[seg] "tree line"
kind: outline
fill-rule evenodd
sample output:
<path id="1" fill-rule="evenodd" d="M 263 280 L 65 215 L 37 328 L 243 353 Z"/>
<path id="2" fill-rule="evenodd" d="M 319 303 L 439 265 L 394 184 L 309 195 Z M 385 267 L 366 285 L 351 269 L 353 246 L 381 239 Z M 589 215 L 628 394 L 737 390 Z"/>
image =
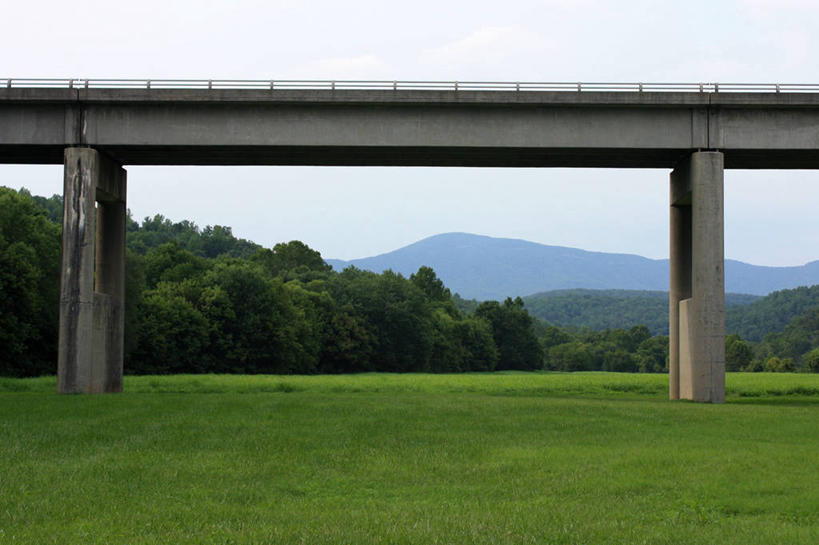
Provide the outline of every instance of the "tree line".
<path id="1" fill-rule="evenodd" d="M 525 306 L 534 317 L 562 326 L 589 327 L 594 330 L 602 330 L 610 328 L 629 328 L 635 325 L 646 325 L 654 336 L 668 333 L 668 292 L 660 291 L 571 289 L 538 293 L 524 297 Z M 802 287 L 775 291 L 765 296 L 725 293 L 726 329 L 729 334 L 735 334 L 744 339 L 757 342 L 763 341 L 766 334 L 783 331 L 792 320 L 819 305 L 819 286 Z"/>
<path id="2" fill-rule="evenodd" d="M 558 327 L 532 318 L 521 298 L 498 301 L 466 301 L 448 290 L 430 267 L 422 267 L 408 278 L 388 270 L 379 274 L 354 268 L 335 273 L 315 250 L 296 240 L 267 248 L 234 236 L 229 226 L 200 227 L 189 221 L 174 222 L 158 215 L 138 223 L 127 218 L 125 369 L 130 374 L 196 373 L 254 373 L 463 372 L 518 370 L 666 372 L 668 337 L 652 335 L 646 326 L 600 331 L 574 327 Z M 48 199 L 0 187 L 0 374 L 10 376 L 52 375 L 56 369 L 62 204 L 59 195 Z M 742 368 L 767 368 L 767 358 L 780 357 L 779 371 L 803 367 L 804 353 L 819 347 L 819 316 L 770 339 L 765 351 L 740 339 L 728 338 L 736 346 L 751 346 L 754 365 L 743 363 Z"/>
<path id="3" fill-rule="evenodd" d="M 543 355 L 531 319 L 519 299 L 484 303 L 474 313 L 466 314 L 457 309 L 449 291 L 431 269 L 424 266 L 408 278 L 390 271 L 378 274 L 353 268 L 334 273 L 317 252 L 297 241 L 275 245 L 271 250 L 234 236 L 228 227 L 213 226 L 202 229 L 187 221 L 175 223 L 158 215 L 139 224 L 127 219 L 125 361 L 127 373 L 338 373 L 372 371 L 411 372 L 444 372 L 540 369 Z M 56 366 L 60 255 L 61 199 L 33 197 L 26 191 L 0 188 L 0 374 L 14 376 L 54 374 Z"/>

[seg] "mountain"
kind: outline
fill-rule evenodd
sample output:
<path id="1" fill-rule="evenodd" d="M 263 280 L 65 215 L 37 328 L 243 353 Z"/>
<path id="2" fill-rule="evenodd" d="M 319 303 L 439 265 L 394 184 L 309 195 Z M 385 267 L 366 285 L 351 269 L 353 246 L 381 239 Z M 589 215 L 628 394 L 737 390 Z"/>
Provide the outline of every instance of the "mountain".
<path id="1" fill-rule="evenodd" d="M 523 296 L 545 291 L 582 288 L 589 289 L 646 290 L 668 291 L 668 260 L 654 260 L 631 254 L 593 252 L 572 248 L 545 245 L 517 239 L 498 238 L 462 233 L 447 233 L 433 236 L 394 251 L 371 257 L 347 261 L 327 259 L 336 271 L 352 265 L 358 268 L 378 272 L 388 269 L 408 275 L 425 265 L 432 267 L 450 289 L 465 298 L 500 300 L 508 296 Z M 726 259 L 726 292 L 762 295 L 778 290 L 819 283 L 819 260 L 798 267 L 763 267 Z"/>

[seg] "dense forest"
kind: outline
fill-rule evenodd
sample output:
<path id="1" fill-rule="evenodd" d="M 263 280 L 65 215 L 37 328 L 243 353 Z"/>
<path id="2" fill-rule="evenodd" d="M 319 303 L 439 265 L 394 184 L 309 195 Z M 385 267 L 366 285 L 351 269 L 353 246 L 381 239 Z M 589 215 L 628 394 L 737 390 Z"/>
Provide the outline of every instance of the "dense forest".
<path id="1" fill-rule="evenodd" d="M 598 331 L 591 327 L 557 326 L 531 317 L 522 298 L 499 301 L 465 301 L 448 290 L 429 266 L 406 277 L 388 270 L 378 274 L 351 267 L 335 273 L 315 250 L 296 240 L 267 248 L 234 236 L 228 226 L 199 227 L 190 221 L 173 222 L 159 215 L 137 223 L 128 217 L 126 268 L 126 372 L 132 374 L 192 373 L 258 373 L 447 372 L 523 370 L 664 372 L 667 368 L 668 337 L 654 335 L 646 324 Z M 56 365 L 62 201 L 58 195 L 48 199 L 0 187 L 0 376 L 32 376 L 55 373 Z M 819 370 L 819 304 L 780 297 L 790 309 L 805 309 L 779 332 L 767 335 L 762 342 L 750 342 L 732 334 L 726 341 L 729 370 Z M 761 312 L 775 312 L 778 304 L 768 302 Z M 816 296 L 813 289 L 796 293 Z"/>
<path id="2" fill-rule="evenodd" d="M 187 221 L 176 223 L 157 215 L 138 224 L 129 218 L 127 226 L 126 282 L 126 373 L 332 373 L 374 371 L 408 372 L 412 371 L 443 372 L 542 369 L 542 347 L 534 332 L 534 323 L 520 299 L 482 303 L 472 314 L 461 313 L 455 306 L 449 291 L 430 268 L 423 267 L 408 277 L 386 271 L 382 275 L 350 268 L 334 273 L 317 252 L 298 241 L 277 244 L 271 250 L 234 236 L 228 227 L 215 226 L 202 229 Z M 26 192 L 0 189 L 0 374 L 17 377 L 55 373 L 60 247 L 61 198 L 33 197 Z"/>
<path id="3" fill-rule="evenodd" d="M 572 290 L 557 290 L 530 295 L 523 298 L 527 308 L 534 317 L 563 326 L 588 327 L 594 330 L 602 330 L 616 328 L 626 329 L 638 325 L 645 325 L 653 335 L 666 335 L 668 331 L 668 293 L 664 291 L 613 290 L 570 289 Z M 737 331 L 737 321 L 744 319 L 744 307 L 763 298 L 755 295 L 726 293 L 726 305 L 728 309 L 727 324 L 728 331 L 746 337 L 743 331 Z M 787 321 L 779 328 L 784 328 Z"/>
<path id="4" fill-rule="evenodd" d="M 819 285 L 787 289 L 774 292 L 749 304 L 740 306 L 732 306 L 726 309 L 726 325 L 728 332 L 738 335 L 745 339 L 758 342 L 763 340 L 767 334 L 782 332 L 791 323 L 812 310 L 819 307 Z"/>
<path id="5" fill-rule="evenodd" d="M 600 330 L 618 328 L 625 329 L 638 325 L 645 325 L 653 335 L 668 334 L 668 293 L 663 291 L 609 290 L 573 289 L 538 293 L 523 298 L 527 308 L 534 317 L 560 326 L 587 327 L 593 330 Z M 744 294 L 726 294 L 726 331 L 749 341 L 762 342 L 767 334 L 783 332 L 790 322 L 819 306 L 819 285 L 776 291 L 764 297 Z M 464 309 L 471 303 L 459 303 Z"/>

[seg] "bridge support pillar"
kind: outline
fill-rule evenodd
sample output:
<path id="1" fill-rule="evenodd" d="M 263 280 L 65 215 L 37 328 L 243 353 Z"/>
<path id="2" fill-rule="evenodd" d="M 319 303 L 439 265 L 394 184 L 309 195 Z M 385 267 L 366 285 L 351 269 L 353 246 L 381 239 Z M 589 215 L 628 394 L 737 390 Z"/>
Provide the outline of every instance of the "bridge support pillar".
<path id="1" fill-rule="evenodd" d="M 89 393 L 118 392 L 122 390 L 124 331 L 126 172 L 122 167 L 97 151 L 87 148 L 67 148 L 64 154 L 64 200 L 58 367 L 58 393 Z"/>
<path id="2" fill-rule="evenodd" d="M 670 398 L 719 403 L 725 400 L 725 332 L 723 191 L 724 169 L 723 153 L 716 152 L 697 152 L 678 164 L 671 174 L 670 193 L 670 251 L 669 328 L 670 335 L 669 360 Z"/>

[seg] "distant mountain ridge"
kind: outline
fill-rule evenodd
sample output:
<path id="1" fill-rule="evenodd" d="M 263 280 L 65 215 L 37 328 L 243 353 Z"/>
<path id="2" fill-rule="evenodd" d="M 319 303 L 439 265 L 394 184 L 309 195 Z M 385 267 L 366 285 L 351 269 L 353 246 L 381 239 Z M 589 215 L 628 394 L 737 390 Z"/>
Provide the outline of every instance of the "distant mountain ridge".
<path id="1" fill-rule="evenodd" d="M 430 266 L 451 290 L 465 298 L 483 300 L 530 295 L 540 292 L 567 289 L 602 289 L 667 291 L 669 274 L 668 259 L 656 260 L 630 254 L 592 252 L 573 248 L 546 245 L 518 239 L 499 238 L 463 233 L 446 233 L 430 237 L 391 252 L 371 257 L 346 261 L 331 259 L 326 260 L 336 271 L 352 265 L 358 268 L 378 272 L 388 269 L 407 275 L 414 273 L 420 266 Z M 778 290 L 819 284 L 819 261 L 793 267 L 771 267 L 757 266 L 733 260 L 726 260 L 726 292 L 762 295 Z"/>

